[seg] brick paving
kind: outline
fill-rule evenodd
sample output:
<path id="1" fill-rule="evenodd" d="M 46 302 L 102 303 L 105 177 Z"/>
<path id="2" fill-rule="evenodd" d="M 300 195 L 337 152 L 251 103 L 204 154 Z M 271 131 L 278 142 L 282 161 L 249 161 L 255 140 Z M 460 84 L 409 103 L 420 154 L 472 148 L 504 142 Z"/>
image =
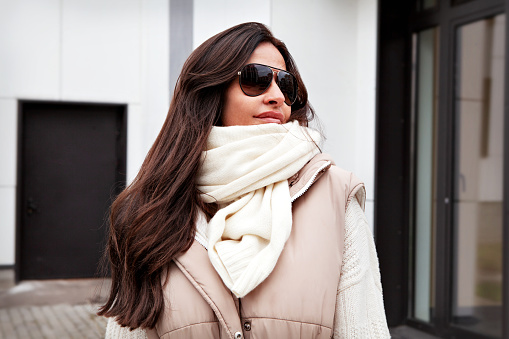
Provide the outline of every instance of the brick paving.
<path id="1" fill-rule="evenodd" d="M 105 301 L 110 281 L 101 279 L 80 279 L 37 281 L 25 281 L 15 285 L 13 279 L 13 273 L 0 270 L 0 339 L 31 339 L 104 338 L 107 319 L 96 315 L 96 311 L 101 303 Z"/>
<path id="2" fill-rule="evenodd" d="M 11 339 L 20 339 L 31 338 L 36 339 L 43 338 L 47 339 L 82 338 L 104 338 L 105 329 L 107 320 L 94 314 L 98 306 L 91 304 L 80 305 L 59 304 L 55 305 L 11 307 L 0 309 L 0 338 Z"/>

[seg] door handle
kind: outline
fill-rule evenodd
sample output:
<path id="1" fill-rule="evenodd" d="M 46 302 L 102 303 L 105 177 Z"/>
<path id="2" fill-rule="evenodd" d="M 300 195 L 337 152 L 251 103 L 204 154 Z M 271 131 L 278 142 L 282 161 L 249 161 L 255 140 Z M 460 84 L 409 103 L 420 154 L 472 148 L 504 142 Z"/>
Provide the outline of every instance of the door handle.
<path id="1" fill-rule="evenodd" d="M 30 216 L 37 212 L 38 212 L 38 206 L 37 206 L 32 198 L 29 198 L 27 201 L 27 215 Z"/>

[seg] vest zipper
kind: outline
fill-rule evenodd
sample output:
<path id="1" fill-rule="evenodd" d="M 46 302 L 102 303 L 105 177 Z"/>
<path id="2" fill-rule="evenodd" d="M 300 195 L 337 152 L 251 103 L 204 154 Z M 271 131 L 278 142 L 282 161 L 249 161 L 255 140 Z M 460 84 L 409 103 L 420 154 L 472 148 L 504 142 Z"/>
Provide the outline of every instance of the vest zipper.
<path id="1" fill-rule="evenodd" d="M 294 201 L 305 193 L 315 181 L 317 177 L 320 173 L 325 171 L 325 170 L 331 166 L 331 161 L 328 161 L 318 169 L 304 187 L 297 192 L 291 199 L 291 203 L 295 202 Z"/>
<path id="2" fill-rule="evenodd" d="M 242 322 L 242 318 L 241 303 L 241 298 L 238 298 L 239 306 L 239 311 L 238 309 L 239 314 L 239 318 L 241 319 Z"/>
<path id="3" fill-rule="evenodd" d="M 238 298 L 239 308 L 239 316 L 242 332 L 242 338 L 244 338 L 244 330 L 242 314 L 242 303 L 241 298 Z"/>

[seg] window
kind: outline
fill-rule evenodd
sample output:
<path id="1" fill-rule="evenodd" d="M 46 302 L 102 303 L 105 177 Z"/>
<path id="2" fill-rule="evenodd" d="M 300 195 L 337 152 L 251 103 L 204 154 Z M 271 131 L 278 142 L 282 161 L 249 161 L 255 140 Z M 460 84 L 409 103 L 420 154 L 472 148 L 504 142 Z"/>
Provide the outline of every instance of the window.
<path id="1" fill-rule="evenodd" d="M 431 321 L 434 291 L 435 241 L 436 226 L 434 204 L 436 200 L 436 140 L 437 100 L 438 44 L 439 32 L 438 27 L 433 27 L 413 34 L 413 72 L 412 76 L 413 80 L 412 128 L 411 169 L 412 177 L 411 181 L 413 202 L 410 215 L 413 226 L 411 234 L 413 264 L 413 317 L 425 321 Z"/>
<path id="2" fill-rule="evenodd" d="M 437 0 L 418 0 L 417 2 L 416 0 L 417 10 L 420 11 L 427 10 L 435 8 L 437 5 Z"/>
<path id="3" fill-rule="evenodd" d="M 503 227 L 502 214 L 504 201 L 503 197 L 504 109 L 505 14 L 500 15 L 479 20 L 461 26 L 456 30 L 455 118 L 454 168 L 453 177 L 454 190 L 452 203 L 453 213 L 453 271 L 452 320 L 455 325 L 498 338 L 502 336 L 502 245 Z"/>
<path id="4" fill-rule="evenodd" d="M 503 168 L 509 163 L 509 102 L 509 86 L 505 80 L 508 58 L 506 54 L 506 11 L 509 7 L 509 0 L 441 0 L 433 1 L 415 0 L 406 5 L 394 0 L 379 0 L 380 17 L 378 94 L 376 195 L 375 200 L 375 225 L 387 316 L 390 326 L 410 326 L 442 338 L 509 338 L 509 170 Z"/>

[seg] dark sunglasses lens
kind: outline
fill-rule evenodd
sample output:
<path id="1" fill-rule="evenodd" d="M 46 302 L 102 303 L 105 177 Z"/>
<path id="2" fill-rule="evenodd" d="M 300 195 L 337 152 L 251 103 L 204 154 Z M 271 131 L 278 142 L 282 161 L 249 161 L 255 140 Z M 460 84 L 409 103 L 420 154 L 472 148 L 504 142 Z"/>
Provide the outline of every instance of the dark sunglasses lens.
<path id="1" fill-rule="evenodd" d="M 278 86 L 280 87 L 281 91 L 285 97 L 285 103 L 291 105 L 295 102 L 297 94 L 297 83 L 295 77 L 291 74 L 287 72 L 283 71 L 279 71 L 278 76 Z"/>
<path id="2" fill-rule="evenodd" d="M 246 95 L 251 96 L 256 96 L 261 94 L 269 87 L 272 80 L 272 70 L 266 66 L 253 64 L 249 64 L 244 67 L 241 72 L 240 79 L 240 84 L 241 88 Z"/>

